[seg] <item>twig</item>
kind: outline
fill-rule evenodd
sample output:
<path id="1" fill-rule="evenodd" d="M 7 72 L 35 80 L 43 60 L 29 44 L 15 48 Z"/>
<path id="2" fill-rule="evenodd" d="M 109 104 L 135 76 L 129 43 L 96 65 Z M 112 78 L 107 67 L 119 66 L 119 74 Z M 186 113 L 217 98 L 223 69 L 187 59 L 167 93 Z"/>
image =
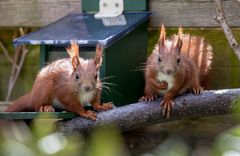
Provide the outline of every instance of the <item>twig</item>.
<path id="1" fill-rule="evenodd" d="M 6 48 L 2 42 L 1 40 L 0 42 L 0 46 L 3 51 L 3 52 L 5 56 L 14 67 L 17 68 L 17 66 L 13 59 L 9 56 L 9 53 Z"/>
<path id="2" fill-rule="evenodd" d="M 12 93 L 14 87 L 21 71 L 23 64 L 25 60 L 26 56 L 28 52 L 28 50 L 27 49 L 22 47 L 21 50 L 22 48 L 22 53 L 20 57 L 21 57 L 20 60 L 17 70 L 13 70 L 13 73 L 10 78 L 9 82 L 7 95 L 5 99 L 7 101 L 9 100 Z"/>
<path id="3" fill-rule="evenodd" d="M 234 51 L 240 61 L 240 46 L 237 42 L 226 20 L 224 11 L 223 9 L 221 0 L 214 0 L 216 9 L 217 15 L 215 18 L 215 19 L 221 26 L 227 39 L 230 46 Z"/>
<path id="4" fill-rule="evenodd" d="M 13 87 L 14 87 L 13 82 L 12 84 L 14 77 L 15 79 L 16 70 L 17 69 L 12 67 L 10 77 L 8 83 L 8 89 L 7 94 L 5 100 L 8 101 L 12 93 Z M 14 61 L 17 65 L 17 61 L 18 62 L 21 51 L 21 47 L 17 47 L 15 51 L 14 57 Z"/>
<path id="5" fill-rule="evenodd" d="M 8 88 L 7 94 L 5 100 L 7 101 L 9 100 L 12 93 L 14 87 L 21 71 L 22 67 L 28 52 L 28 48 L 27 50 L 26 46 L 20 46 L 22 47 L 17 47 L 15 52 L 14 59 L 15 60 L 13 60 L 17 67 L 16 69 L 13 65 L 11 72 L 11 75 L 9 79 Z M 19 28 L 19 31 L 21 36 L 25 35 L 25 33 L 23 29 L 24 28 Z"/>
<path id="6" fill-rule="evenodd" d="M 18 65 L 18 69 L 19 68 L 14 75 L 12 82 L 12 90 L 15 85 L 18 78 L 24 62 L 27 54 L 28 52 L 28 50 L 25 45 L 22 45 L 20 49 L 21 49 L 22 55 L 21 53 L 20 61 Z M 20 27 L 19 30 L 21 36 L 25 35 L 25 33 L 23 29 L 23 28 Z"/>
<path id="7" fill-rule="evenodd" d="M 18 78 L 22 68 L 24 62 L 27 54 L 28 53 L 28 49 L 27 51 L 26 47 L 22 46 L 22 53 L 18 67 L 18 68 L 15 74 L 14 78 L 12 82 L 12 89 L 14 87 Z"/>

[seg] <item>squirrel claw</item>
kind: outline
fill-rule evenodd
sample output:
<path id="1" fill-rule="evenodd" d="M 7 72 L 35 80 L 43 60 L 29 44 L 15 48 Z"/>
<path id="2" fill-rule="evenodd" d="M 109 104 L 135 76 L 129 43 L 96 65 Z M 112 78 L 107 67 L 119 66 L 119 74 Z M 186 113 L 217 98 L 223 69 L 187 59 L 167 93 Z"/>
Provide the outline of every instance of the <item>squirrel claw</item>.
<path id="1" fill-rule="evenodd" d="M 80 115 L 84 117 L 95 121 L 97 116 L 95 112 L 90 110 L 85 111 L 84 113 L 80 114 Z"/>
<path id="2" fill-rule="evenodd" d="M 194 87 L 192 88 L 192 92 L 196 95 L 200 95 L 203 90 L 204 89 L 200 86 L 196 87 Z"/>
<path id="3" fill-rule="evenodd" d="M 55 109 L 50 105 L 44 105 L 39 108 L 39 112 L 55 112 Z"/>
<path id="4" fill-rule="evenodd" d="M 147 101 L 147 97 L 143 96 L 139 99 L 139 102 L 144 102 L 145 101 L 146 102 Z"/>
<path id="5" fill-rule="evenodd" d="M 170 101 L 163 100 L 160 104 L 160 106 L 163 106 L 162 111 L 163 116 L 165 116 L 165 112 L 168 120 L 170 116 L 170 112 L 173 107 L 174 103 L 171 99 Z"/>
<path id="6" fill-rule="evenodd" d="M 102 105 L 100 105 L 100 104 L 95 107 L 94 109 L 97 111 L 105 111 L 113 108 L 113 106 L 111 102 L 107 102 L 109 103 L 102 103 Z"/>
<path id="7" fill-rule="evenodd" d="M 150 102 L 157 98 L 157 96 L 149 95 L 151 96 L 142 96 L 139 100 L 139 102 Z"/>

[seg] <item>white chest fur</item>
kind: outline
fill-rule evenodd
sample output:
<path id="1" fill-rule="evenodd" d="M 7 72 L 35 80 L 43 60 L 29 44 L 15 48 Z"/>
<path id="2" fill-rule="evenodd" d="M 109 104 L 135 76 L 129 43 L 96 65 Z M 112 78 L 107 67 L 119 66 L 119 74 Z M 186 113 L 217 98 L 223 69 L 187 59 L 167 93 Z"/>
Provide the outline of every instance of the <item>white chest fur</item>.
<path id="1" fill-rule="evenodd" d="M 160 94 L 164 94 L 172 88 L 174 84 L 174 77 L 172 76 L 167 75 L 161 72 L 158 72 L 157 77 L 156 77 L 159 82 L 166 81 L 168 84 L 168 88 L 165 90 L 160 90 Z"/>
<path id="2" fill-rule="evenodd" d="M 89 92 L 85 92 L 79 93 L 79 97 L 78 95 L 80 101 L 82 105 L 85 105 L 89 103 L 89 101 L 90 103 L 93 98 L 95 93 L 95 91 L 91 91 Z"/>

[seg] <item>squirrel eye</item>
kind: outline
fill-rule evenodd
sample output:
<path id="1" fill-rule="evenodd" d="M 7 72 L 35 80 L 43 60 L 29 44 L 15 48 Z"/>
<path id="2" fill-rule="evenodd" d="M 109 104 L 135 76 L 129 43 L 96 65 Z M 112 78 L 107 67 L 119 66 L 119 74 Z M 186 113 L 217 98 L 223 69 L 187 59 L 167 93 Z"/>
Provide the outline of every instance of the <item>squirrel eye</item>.
<path id="1" fill-rule="evenodd" d="M 77 79 L 79 79 L 79 74 L 77 73 L 75 77 Z"/>
<path id="2" fill-rule="evenodd" d="M 158 62 L 161 62 L 161 58 L 159 56 L 158 58 Z"/>
<path id="3" fill-rule="evenodd" d="M 180 62 L 180 58 L 178 58 L 177 61 L 178 64 Z"/>
<path id="4" fill-rule="evenodd" d="M 98 77 L 98 74 L 95 74 L 95 79 L 99 78 Z"/>

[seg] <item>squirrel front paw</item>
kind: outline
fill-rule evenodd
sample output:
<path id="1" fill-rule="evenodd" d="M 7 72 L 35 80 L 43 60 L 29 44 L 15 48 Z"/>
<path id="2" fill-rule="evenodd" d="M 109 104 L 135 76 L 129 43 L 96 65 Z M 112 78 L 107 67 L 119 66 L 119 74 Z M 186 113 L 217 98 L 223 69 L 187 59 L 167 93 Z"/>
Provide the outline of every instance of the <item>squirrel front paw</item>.
<path id="1" fill-rule="evenodd" d="M 155 95 L 156 96 L 152 95 L 145 95 L 147 96 L 142 96 L 139 100 L 139 102 L 148 102 L 152 101 L 158 97 Z"/>
<path id="2" fill-rule="evenodd" d="M 161 107 L 162 105 L 162 113 L 164 117 L 166 113 L 167 119 L 168 119 L 170 115 L 170 112 L 173 107 L 174 103 L 172 100 L 166 100 L 164 99 L 160 104 Z"/>
<path id="3" fill-rule="evenodd" d="M 84 117 L 95 121 L 97 117 L 96 113 L 94 111 L 88 110 L 82 113 L 79 113 L 81 114 L 79 115 Z"/>
<path id="4" fill-rule="evenodd" d="M 107 102 L 109 103 L 102 103 L 102 105 L 98 104 L 92 107 L 94 107 L 94 110 L 99 111 L 97 112 L 101 111 L 105 111 L 113 108 L 113 106 L 112 102 Z"/>

